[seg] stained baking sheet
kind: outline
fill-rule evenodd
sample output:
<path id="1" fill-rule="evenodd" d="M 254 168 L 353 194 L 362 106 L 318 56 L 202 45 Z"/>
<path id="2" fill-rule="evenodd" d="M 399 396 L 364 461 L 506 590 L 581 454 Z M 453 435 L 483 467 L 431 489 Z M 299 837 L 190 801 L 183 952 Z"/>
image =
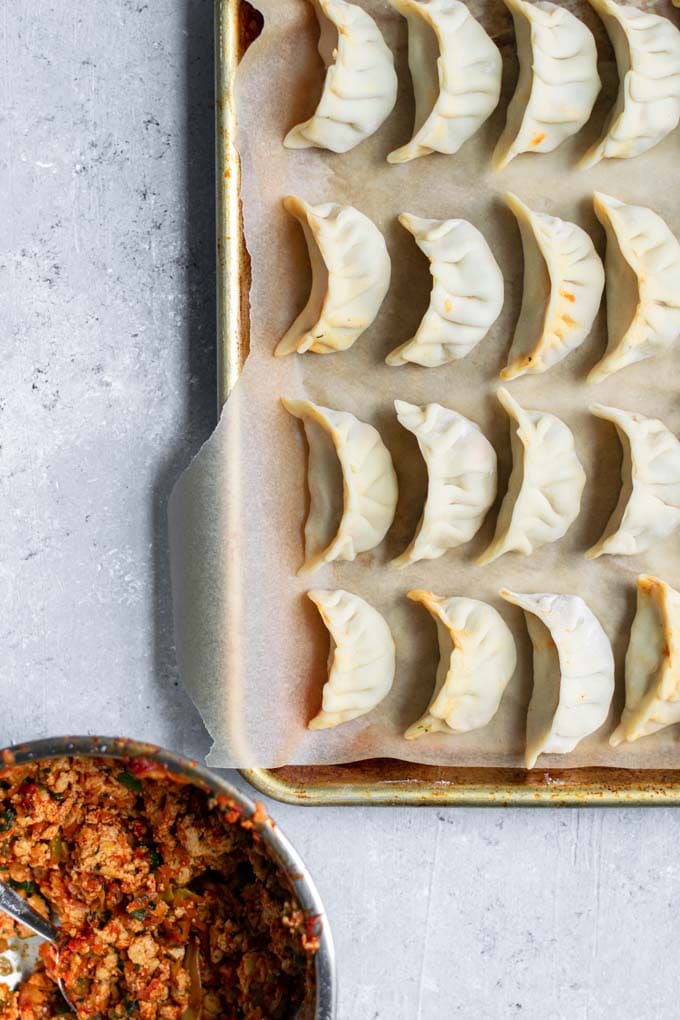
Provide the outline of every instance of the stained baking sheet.
<path id="1" fill-rule="evenodd" d="M 406 544 L 418 517 L 426 480 L 412 440 L 398 426 L 389 405 L 394 396 L 420 403 L 438 399 L 479 421 L 502 456 L 501 491 L 509 469 L 507 425 L 493 395 L 521 298 L 521 250 L 515 224 L 499 198 L 510 187 L 536 206 L 585 224 L 601 246 L 602 237 L 590 210 L 589 196 L 595 186 L 630 201 L 648 200 L 678 229 L 677 205 L 670 188 L 650 190 L 650 180 L 670 181 L 677 152 L 677 137 L 646 158 L 581 174 L 570 169 L 597 129 L 615 88 L 610 51 L 603 46 L 607 87 L 590 129 L 557 156 L 523 159 L 498 177 L 487 171 L 491 149 L 500 129 L 513 74 L 510 21 L 501 5 L 478 5 L 476 10 L 509 57 L 502 110 L 458 158 L 430 157 L 401 168 L 384 165 L 384 154 L 408 137 L 412 110 L 405 60 L 405 25 L 383 2 L 365 4 L 377 17 L 397 55 L 402 89 L 396 113 L 379 135 L 348 156 L 288 152 L 279 145 L 285 130 L 312 107 L 321 82 L 314 21 L 305 3 L 261 4 L 267 29 L 245 59 L 237 87 L 246 236 L 253 259 L 251 355 L 215 435 L 182 483 L 173 501 L 174 547 L 180 530 L 184 552 L 173 557 L 180 660 L 186 681 L 216 740 L 212 764 L 277 765 L 286 762 L 333 762 L 383 755 L 459 765 L 514 766 L 520 758 L 524 714 L 530 687 L 530 657 L 521 617 L 497 599 L 498 586 L 584 593 L 614 639 L 619 669 L 634 605 L 634 578 L 639 568 L 658 572 L 673 584 L 680 580 L 672 542 L 640 562 L 584 562 L 583 552 L 598 536 L 617 498 L 620 453 L 613 431 L 588 417 L 587 403 L 595 398 L 661 416 L 675 430 L 680 426 L 671 380 L 677 360 L 665 358 L 665 372 L 652 362 L 591 391 L 582 379 L 605 345 L 603 321 L 582 350 L 549 375 L 512 384 L 513 391 L 526 405 L 555 409 L 573 427 L 590 480 L 581 517 L 564 541 L 525 560 L 512 556 L 480 571 L 472 561 L 492 532 L 494 515 L 474 544 L 440 562 L 395 573 L 385 562 Z M 345 408 L 377 424 L 392 451 L 404 493 L 393 533 L 376 555 L 317 573 L 313 586 L 345 586 L 369 598 L 385 613 L 397 635 L 400 666 L 392 695 L 376 713 L 329 734 L 308 734 L 303 725 L 317 706 L 325 668 L 326 634 L 302 595 L 309 585 L 293 575 L 301 560 L 301 522 L 304 515 L 304 445 L 296 423 L 281 410 L 277 399 L 285 392 Z M 272 359 L 273 346 L 303 302 L 310 278 L 302 238 L 280 208 L 280 198 L 293 191 L 312 201 L 353 201 L 385 230 L 394 264 L 393 288 L 378 322 L 351 352 L 331 358 Z M 428 301 L 429 279 L 424 261 L 395 218 L 403 210 L 440 217 L 464 214 L 484 230 L 506 276 L 506 306 L 500 322 L 471 359 L 436 371 L 383 366 L 384 353 L 409 336 Z M 407 603 L 403 595 L 412 586 L 487 598 L 505 614 L 518 639 L 521 665 L 494 724 L 474 735 L 405 743 L 400 733 L 428 701 L 436 658 L 434 627 L 420 608 Z M 553 765 L 602 764 L 667 767 L 678 760 L 673 733 L 612 753 L 605 742 L 609 727 L 567 759 L 553 759 Z M 573 8 L 597 26 L 584 4 Z"/>

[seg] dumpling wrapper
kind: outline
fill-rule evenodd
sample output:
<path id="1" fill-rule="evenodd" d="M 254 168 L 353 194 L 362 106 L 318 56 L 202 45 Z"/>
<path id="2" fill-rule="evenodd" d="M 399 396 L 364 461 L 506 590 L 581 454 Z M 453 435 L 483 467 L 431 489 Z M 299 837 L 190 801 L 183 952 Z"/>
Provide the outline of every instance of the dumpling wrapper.
<path id="1" fill-rule="evenodd" d="M 622 485 L 618 502 L 599 541 L 585 554 L 589 560 L 604 555 L 636 555 L 645 551 L 658 542 L 670 536 L 680 526 L 680 442 L 660 420 L 647 418 L 640 414 L 597 404 L 591 407 L 591 412 L 596 416 L 615 425 L 623 450 L 623 459 L 621 471 Z"/>
<path id="2" fill-rule="evenodd" d="M 434 152 L 453 154 L 478 131 L 498 105 L 501 90 L 502 60 L 499 50 L 482 27 L 471 15 L 465 4 L 456 0 L 387 0 L 408 21 L 408 56 L 416 103 L 414 133 L 411 141 L 388 155 L 389 163 L 403 163 Z"/>
<path id="3" fill-rule="evenodd" d="M 680 722 L 680 594 L 662 580 L 642 574 L 637 581 L 637 611 L 632 627 L 625 665 L 626 701 L 620 724 L 610 738 L 610 744 L 615 747 L 624 741 L 631 742 Z"/>
<path id="4" fill-rule="evenodd" d="M 428 709 L 422 718 L 407 729 L 404 738 L 412 740 L 434 732 L 463 733 L 483 727 L 493 718 L 516 667 L 516 648 L 512 634 L 498 612 L 488 604 L 471 598 L 457 597 L 442 598 L 425 591 L 409 591 L 408 598 L 424 605 L 433 616 L 437 625 L 440 656 L 433 696 Z"/>
<path id="5" fill-rule="evenodd" d="M 624 368 L 667 351 L 680 338 L 680 244 L 663 219 L 649 208 L 625 204 L 603 193 L 596 193 L 594 199 L 595 211 L 606 232 L 608 346 L 604 357 L 589 373 L 588 382 L 598 383 Z"/>
<path id="6" fill-rule="evenodd" d="M 562 538 L 578 515 L 586 476 L 576 452 L 573 434 L 559 418 L 547 412 L 523 409 L 507 390 L 501 388 L 496 395 L 511 419 L 512 470 L 507 491 L 500 509 L 493 541 L 478 560 L 478 565 L 487 565 L 504 554 L 514 551 L 529 555 L 545 544 L 554 542 Z"/>
<path id="7" fill-rule="evenodd" d="M 494 449 L 476 424 L 454 411 L 434 403 L 421 407 L 396 400 L 395 407 L 400 424 L 415 435 L 428 471 L 428 489 L 423 513 L 414 538 L 404 553 L 392 562 L 396 567 L 404 567 L 420 560 L 432 560 L 472 539 L 481 526 L 496 497 L 497 485 L 497 458 Z"/>
<path id="8" fill-rule="evenodd" d="M 342 412 L 315 405 L 307 400 L 284 400 L 283 404 L 289 412 L 303 422 L 309 450 L 307 479 L 310 496 L 309 510 L 304 529 L 305 539 L 305 561 L 299 573 L 309 573 L 323 564 L 338 560 L 353 561 L 359 553 L 372 549 L 383 540 L 394 518 L 398 495 L 397 479 L 391 457 L 376 429 L 347 412 Z"/>
<path id="9" fill-rule="evenodd" d="M 524 257 L 524 290 L 521 311 L 510 350 L 508 366 L 501 372 L 501 379 L 510 380 L 526 374 L 543 373 L 561 361 L 582 344 L 590 332 L 601 303 L 605 280 L 604 269 L 589 235 L 577 225 L 543 213 L 535 213 L 514 195 L 509 192 L 504 198 L 517 219 L 521 235 Z"/>
<path id="10" fill-rule="evenodd" d="M 374 709 L 388 694 L 393 684 L 396 658 L 395 644 L 389 627 L 379 612 L 358 596 L 343 590 L 326 591 L 312 590 L 307 593 L 308 597 L 316 606 L 330 634 L 331 641 L 328 663 L 328 678 L 322 691 L 322 709 L 307 725 L 310 730 L 327 729 L 364 715 Z"/>
<path id="11" fill-rule="evenodd" d="M 370 219 L 353 207 L 332 203 L 313 206 L 294 196 L 288 196 L 282 204 L 300 222 L 307 242 L 312 270 L 312 285 L 307 303 L 276 348 L 276 357 L 310 351 L 318 355 L 348 350 L 375 320 L 388 290 L 391 276 L 391 263 L 383 235 Z"/>
<path id="12" fill-rule="evenodd" d="M 518 83 L 508 109 L 506 125 L 494 153 L 495 170 L 501 170 L 518 155 L 525 153 L 545 153 L 553 151 L 567 139 L 579 132 L 589 119 L 601 87 L 597 66 L 597 50 L 594 38 L 588 27 L 565 8 L 549 2 L 529 3 L 524 0 L 504 0 L 513 17 L 520 70 Z"/>
<path id="13" fill-rule="evenodd" d="M 345 153 L 375 133 L 392 111 L 396 102 L 398 83 L 392 54 L 374 20 L 360 7 L 342 0 L 311 0 L 320 23 L 319 53 L 327 69 L 321 98 L 312 117 L 292 129 L 284 140 L 284 146 L 294 149 L 315 147 L 324 148 L 336 153 Z"/>
<path id="14" fill-rule="evenodd" d="M 533 769 L 540 754 L 565 754 L 571 752 L 581 740 L 600 728 L 607 719 L 615 687 L 615 667 L 611 644 L 600 623 L 581 597 L 571 595 L 549 594 L 518 594 L 505 589 L 499 593 L 505 600 L 524 610 L 528 632 L 533 646 L 533 691 L 528 711 L 525 760 L 527 769 Z"/>
<path id="15" fill-rule="evenodd" d="M 487 242 L 479 230 L 465 220 L 430 220 L 403 213 L 398 220 L 414 237 L 419 248 L 429 259 L 433 284 L 428 308 L 414 337 L 391 352 L 386 359 L 387 364 L 397 366 L 412 363 L 427 367 L 437 367 L 467 356 L 484 338 L 502 310 L 504 298 L 504 281 L 499 267 Z"/>
<path id="16" fill-rule="evenodd" d="M 606 122 L 603 134 L 582 159 L 580 166 L 587 169 L 606 158 L 632 158 L 659 144 L 680 123 L 680 32 L 670 20 L 634 6 L 617 3 L 612 0 L 588 0 L 602 19 L 614 48 L 619 78 L 619 90 L 615 104 Z"/>

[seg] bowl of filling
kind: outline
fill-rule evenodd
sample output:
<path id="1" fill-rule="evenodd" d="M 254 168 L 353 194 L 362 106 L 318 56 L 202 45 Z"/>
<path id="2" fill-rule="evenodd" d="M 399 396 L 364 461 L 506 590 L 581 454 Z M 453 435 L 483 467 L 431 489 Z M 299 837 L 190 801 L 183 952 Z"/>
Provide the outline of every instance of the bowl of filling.
<path id="1" fill-rule="evenodd" d="M 217 775 L 171 752 L 129 740 L 86 737 L 65 737 L 32 742 L 0 752 L 0 879 L 57 929 L 55 943 L 38 940 L 5 914 L 0 914 L 0 1020 L 128 1020 L 332 1020 L 335 1014 L 334 956 L 331 935 L 317 891 L 300 858 L 263 809 Z"/>

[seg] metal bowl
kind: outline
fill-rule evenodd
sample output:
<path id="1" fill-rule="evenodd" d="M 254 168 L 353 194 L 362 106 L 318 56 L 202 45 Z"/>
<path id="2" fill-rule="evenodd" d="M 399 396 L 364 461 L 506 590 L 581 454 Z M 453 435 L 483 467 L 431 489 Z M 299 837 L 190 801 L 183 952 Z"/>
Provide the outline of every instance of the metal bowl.
<path id="1" fill-rule="evenodd" d="M 172 752 L 147 744 L 121 738 L 89 737 L 58 737 L 32 741 L 0 751 L 0 762 L 21 764 L 32 761 L 72 756 L 123 758 L 146 758 L 161 764 L 170 772 L 207 791 L 227 798 L 230 806 L 236 806 L 247 818 L 255 814 L 255 805 L 236 788 L 209 770 Z M 332 938 L 327 918 L 317 890 L 302 860 L 278 827 L 267 823 L 257 825 L 257 830 L 273 860 L 277 863 L 301 908 L 316 922 L 320 944 L 315 959 L 316 998 L 313 1020 L 334 1020 L 336 1013 L 335 960 Z M 299 1016 L 297 1020 L 312 1020 L 311 1016 Z"/>

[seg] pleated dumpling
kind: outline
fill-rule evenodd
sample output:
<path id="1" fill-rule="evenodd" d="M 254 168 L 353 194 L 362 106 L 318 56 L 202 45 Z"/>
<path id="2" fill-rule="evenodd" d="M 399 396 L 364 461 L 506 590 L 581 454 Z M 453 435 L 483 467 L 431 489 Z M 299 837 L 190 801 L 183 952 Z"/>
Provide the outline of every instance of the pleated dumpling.
<path id="1" fill-rule="evenodd" d="M 420 407 L 400 401 L 394 401 L 398 419 L 402 426 L 415 435 L 428 471 L 428 491 L 423 513 L 413 540 L 404 553 L 394 561 L 394 566 L 403 567 L 421 560 L 430 560 L 440 557 L 447 551 L 468 542 L 478 531 L 495 499 L 497 484 L 497 459 L 494 449 L 476 424 L 454 411 L 435 403 Z"/>
<path id="2" fill-rule="evenodd" d="M 502 79 L 502 59 L 498 49 L 482 27 L 471 15 L 465 3 L 454 0 L 389 0 L 392 6 L 408 20 L 409 66 L 413 83 L 416 107 L 414 131 L 411 141 L 387 156 L 390 163 L 403 163 L 433 152 L 453 154 L 476 133 L 498 105 Z"/>
<path id="3" fill-rule="evenodd" d="M 326 591 L 313 589 L 306 594 L 316 606 L 330 634 L 331 641 L 328 662 L 328 678 L 323 689 L 321 710 L 308 724 L 310 730 L 330 728 L 364 715 L 376 707 L 390 691 L 395 675 L 395 644 L 389 627 L 379 612 L 358 596 L 343 590 Z"/>
<path id="4" fill-rule="evenodd" d="M 532 769 L 541 754 L 565 754 L 573 750 L 582 739 L 599 729 L 607 719 L 615 687 L 615 668 L 611 644 L 600 623 L 581 597 L 571 595 L 543 594 L 518 594 L 504 589 L 500 593 L 503 599 L 523 609 L 533 649 L 533 691 L 527 715 L 526 767 Z"/>
<path id="5" fill-rule="evenodd" d="M 313 117 L 291 129 L 284 141 L 286 147 L 296 149 L 317 147 L 340 153 L 348 151 L 376 132 L 392 111 L 396 101 L 398 83 L 392 54 L 374 20 L 360 7 L 345 0 L 312 0 L 320 25 L 319 53 L 327 68 L 322 95 Z"/>
<path id="6" fill-rule="evenodd" d="M 638 555 L 670 535 L 680 526 L 680 442 L 660 420 L 647 418 L 640 414 L 598 404 L 590 408 L 594 415 L 615 425 L 623 448 L 622 485 L 618 503 L 598 543 L 586 553 L 588 559 L 593 559 L 605 554 L 614 555 Z"/>
<path id="7" fill-rule="evenodd" d="M 429 220 L 403 213 L 399 218 L 400 222 L 414 237 L 419 248 L 429 259 L 433 284 L 428 308 L 414 337 L 391 352 L 386 359 L 387 364 L 395 366 L 413 363 L 426 367 L 437 367 L 462 358 L 469 354 L 486 335 L 500 314 L 504 298 L 504 283 L 500 269 L 483 235 L 466 220 Z"/>
<path id="8" fill-rule="evenodd" d="M 550 152 L 579 131 L 589 119 L 601 85 L 597 69 L 597 52 L 594 37 L 588 28 L 566 8 L 549 2 L 528 3 L 523 0 L 504 0 L 513 17 L 520 68 L 519 80 L 508 110 L 506 125 L 494 155 L 494 165 L 499 171 L 519 154 L 530 152 L 541 153 Z"/>
<path id="9" fill-rule="evenodd" d="M 637 611 L 631 630 L 625 665 L 626 702 L 621 721 L 609 741 L 613 747 L 624 741 L 631 742 L 680 722 L 680 594 L 663 581 L 651 576 L 641 575 L 637 581 Z"/>
<path id="10" fill-rule="evenodd" d="M 499 388 L 498 399 L 511 418 L 511 440 L 513 465 L 507 491 L 500 509 L 493 541 L 477 562 L 481 565 L 488 564 L 506 553 L 514 551 L 529 555 L 542 546 L 562 538 L 578 515 L 586 476 L 576 452 L 574 438 L 570 430 L 559 418 L 545 411 L 523 409 L 507 390 Z"/>
<path id="11" fill-rule="evenodd" d="M 590 4 L 602 18 L 614 48 L 619 77 L 619 89 L 616 102 L 607 120 L 602 137 L 587 153 L 580 164 L 588 168 L 605 158 L 631 158 L 651 149 L 676 128 L 680 120 L 680 32 L 670 20 L 632 5 L 617 3 L 612 0 L 589 0 Z"/>
<path id="12" fill-rule="evenodd" d="M 510 350 L 508 366 L 501 372 L 501 378 L 508 380 L 530 373 L 542 373 L 565 358 L 584 341 L 590 332 L 601 302 L 605 279 L 602 263 L 588 234 L 577 225 L 546 214 L 533 212 L 513 194 L 508 193 L 505 200 L 517 219 L 521 234 L 524 257 L 524 290 L 521 311 Z"/>
<path id="13" fill-rule="evenodd" d="M 353 207 L 334 203 L 312 206 L 293 195 L 284 199 L 284 206 L 301 224 L 308 247 L 312 271 L 312 286 L 307 304 L 278 344 L 275 353 L 279 356 L 310 351 L 319 355 L 348 350 L 376 318 L 389 287 L 391 272 L 391 263 L 384 239 L 380 231 L 370 219 Z"/>
<path id="14" fill-rule="evenodd" d="M 308 469 L 309 509 L 305 527 L 305 562 L 299 573 L 307 573 L 326 563 L 338 560 L 354 560 L 359 553 L 372 549 L 382 541 L 394 518 L 398 496 L 397 479 L 391 457 L 376 429 L 347 412 L 342 412 L 315 405 L 305 400 L 283 400 L 284 405 L 289 412 L 303 422 L 309 450 Z"/>
<path id="15" fill-rule="evenodd" d="M 606 232 L 608 348 L 604 357 L 590 372 L 588 381 L 597 383 L 624 368 L 668 350 L 680 336 L 680 244 L 661 217 L 646 207 L 627 205 L 607 195 L 595 193 L 595 211 Z"/>
<path id="16" fill-rule="evenodd" d="M 516 648 L 512 634 L 498 612 L 486 603 L 466 597 L 439 597 L 429 592 L 417 590 L 409 592 L 409 598 L 425 606 L 436 621 L 440 654 L 433 695 L 429 706 L 422 718 L 407 729 L 405 739 L 415 739 L 434 732 L 463 733 L 483 727 L 492 719 L 498 709 L 503 694 L 514 672 L 516 664 Z"/>

